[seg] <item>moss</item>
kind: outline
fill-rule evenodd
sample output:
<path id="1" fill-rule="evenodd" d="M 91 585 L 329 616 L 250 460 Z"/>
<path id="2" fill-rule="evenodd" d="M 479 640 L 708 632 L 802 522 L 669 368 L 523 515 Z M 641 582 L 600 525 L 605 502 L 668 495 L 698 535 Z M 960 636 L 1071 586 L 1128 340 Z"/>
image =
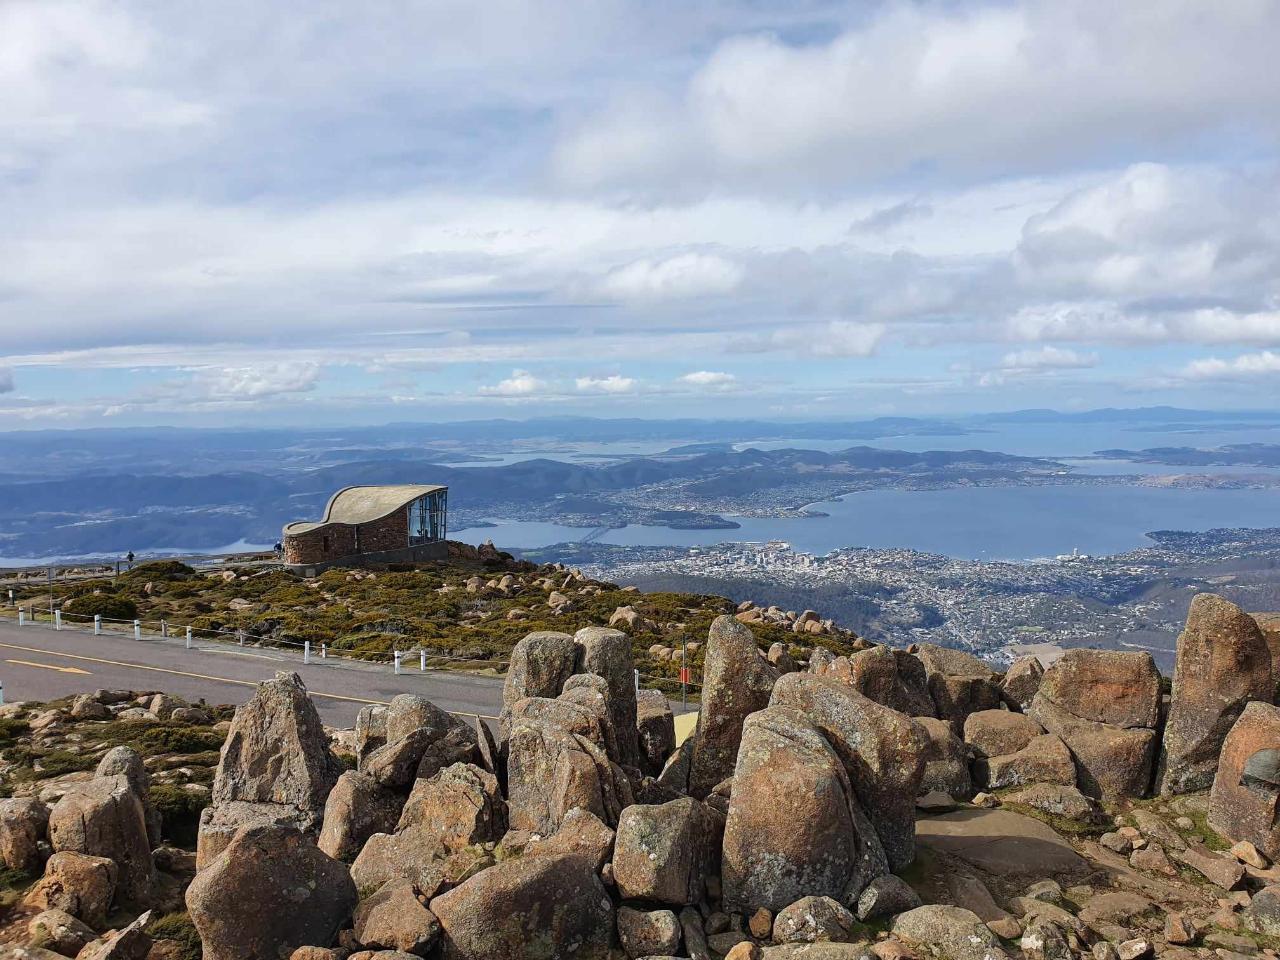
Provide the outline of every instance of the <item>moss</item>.
<path id="1" fill-rule="evenodd" d="M 38 875 L 8 868 L 0 867 L 0 911 L 6 911 L 21 899 L 27 889 L 38 879 Z"/>
<path id="2" fill-rule="evenodd" d="M 224 740 L 223 736 L 208 727 L 183 725 L 169 725 L 159 726 L 152 724 L 142 731 L 137 741 L 144 755 L 159 753 L 198 753 L 220 750 Z"/>
<path id="3" fill-rule="evenodd" d="M 145 931 L 153 940 L 170 940 L 178 942 L 181 946 L 181 951 L 176 955 L 182 960 L 202 960 L 202 945 L 197 931 L 187 912 L 180 912 L 166 914 L 155 918 L 146 926 Z"/>
<path id="4" fill-rule="evenodd" d="M 17 738 L 29 732 L 29 725 L 26 720 L 15 718 L 0 718 L 0 748 L 9 747 L 15 742 Z"/>
<path id="5" fill-rule="evenodd" d="M 1002 802 L 1002 807 L 1040 821 L 1048 825 L 1060 834 L 1079 839 L 1095 839 L 1113 829 L 1114 825 L 1109 818 L 1101 822 L 1083 822 L 1043 811 L 1035 807 L 1018 803 Z"/>
<path id="6" fill-rule="evenodd" d="M 152 785 L 149 792 L 152 803 L 161 815 L 164 837 L 181 847 L 192 848 L 196 843 L 201 812 L 212 802 L 207 792 L 192 792 L 172 784 Z"/>
<path id="7" fill-rule="evenodd" d="M 128 597 L 115 593 L 102 593 L 77 596 L 64 604 L 64 610 L 78 617 L 91 618 L 98 615 L 108 620 L 135 620 L 138 615 L 138 607 L 136 602 Z"/>

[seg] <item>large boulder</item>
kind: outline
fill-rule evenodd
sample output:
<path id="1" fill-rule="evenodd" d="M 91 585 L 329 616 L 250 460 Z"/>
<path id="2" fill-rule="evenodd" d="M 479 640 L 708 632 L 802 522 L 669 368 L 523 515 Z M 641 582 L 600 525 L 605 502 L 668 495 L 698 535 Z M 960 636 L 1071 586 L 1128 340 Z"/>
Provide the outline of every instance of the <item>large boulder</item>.
<path id="1" fill-rule="evenodd" d="M 972 911 L 956 906 L 935 904 L 918 907 L 894 917 L 891 929 L 894 935 L 908 942 L 927 946 L 954 960 L 1003 960 L 1007 955 L 1002 948 L 998 937 Z"/>
<path id="2" fill-rule="evenodd" d="M 870 816 L 893 870 L 910 865 L 914 857 L 914 830 L 915 804 L 925 771 L 930 739 L 918 723 L 899 713 L 870 700 L 836 678 L 791 673 L 776 682 L 771 704 L 798 709 L 821 731 L 844 764 L 862 809 Z"/>
<path id="3" fill-rule="evenodd" d="M 95 929 L 99 929 L 104 925 L 115 894 L 119 870 L 115 863 L 107 858 L 69 852 L 60 852 L 52 855 L 47 862 L 43 876 L 31 889 L 25 897 L 25 904 L 37 911 L 54 909 L 66 912 Z"/>
<path id="4" fill-rule="evenodd" d="M 1248 840 L 1271 859 L 1280 858 L 1280 734 L 1280 707 L 1254 700 L 1246 706 L 1224 740 L 1209 800 L 1208 821 L 1215 830 L 1233 840 Z"/>
<path id="5" fill-rule="evenodd" d="M 314 833 L 314 822 L 309 812 L 302 812 L 291 806 L 273 803 L 253 803 L 232 801 L 205 808 L 201 813 L 196 852 L 196 869 L 202 869 L 223 852 L 240 831 L 249 827 L 268 826 L 284 827 L 300 830 L 310 835 Z"/>
<path id="6" fill-rule="evenodd" d="M 353 916 L 353 932 L 362 946 L 371 950 L 399 951 L 405 954 L 422 957 L 428 956 L 439 936 L 440 927 L 436 918 L 419 900 L 412 883 L 403 880 L 389 882 L 359 904 Z"/>
<path id="7" fill-rule="evenodd" d="M 1077 770 L 1071 753 L 1061 738 L 1053 734 L 1044 734 L 1034 738 L 1021 750 L 1014 753 L 982 759 L 977 765 L 983 785 L 991 790 L 1037 783 L 1057 784 L 1074 787 L 1077 782 Z"/>
<path id="8" fill-rule="evenodd" d="M 965 718 L 972 712 L 998 708 L 1003 702 L 1003 693 L 998 685 L 997 676 L 990 666 L 977 657 L 964 651 L 928 644 L 920 644 L 918 656 L 925 669 L 929 693 L 935 708 L 935 715 L 950 722 L 957 736 L 962 736 Z"/>
<path id="9" fill-rule="evenodd" d="M 583 672 L 602 677 L 608 684 L 608 708 L 612 719 L 618 752 L 610 758 L 625 766 L 639 767 L 641 758 L 638 743 L 637 718 L 636 676 L 630 638 L 619 630 L 594 626 L 580 629 L 573 635 L 577 651 L 576 672 Z"/>
<path id="10" fill-rule="evenodd" d="M 273 680 L 260 683 L 252 698 L 237 709 L 223 746 L 213 784 L 211 800 L 215 806 L 234 802 L 281 805 L 296 812 L 296 819 L 311 830 L 319 829 L 325 802 L 342 770 L 331 751 L 325 729 L 299 675 L 280 671 Z"/>
<path id="11" fill-rule="evenodd" d="M 1014 708 L 1025 711 L 1038 691 L 1044 674 L 1044 669 L 1038 658 L 1032 656 L 1017 659 L 1009 668 L 1001 682 L 1001 687 L 1007 703 Z"/>
<path id="12" fill-rule="evenodd" d="M 616 885 L 623 898 L 660 902 L 679 906 L 701 902 L 705 894 L 705 879 L 715 870 L 719 860 L 723 821 L 719 814 L 702 802 L 687 797 L 656 805 L 631 805 L 621 812 L 614 842 L 613 870 Z"/>
<path id="13" fill-rule="evenodd" d="M 528 856 L 498 863 L 431 901 L 430 908 L 442 926 L 442 960 L 526 960 L 531 957 L 572 957 L 576 960 L 607 960 L 614 931 L 614 905 L 591 864 L 584 858 L 572 854 L 563 856 Z"/>
<path id="14" fill-rule="evenodd" d="M 480 759 L 477 733 L 469 724 L 435 705 L 424 697 L 413 695 L 399 695 L 393 699 L 387 710 L 387 743 L 366 756 L 358 769 L 383 785 L 395 789 L 406 789 L 417 779 L 430 777 L 445 767 L 458 762 L 471 763 Z"/>
<path id="15" fill-rule="evenodd" d="M 565 683 L 576 671 L 578 650 L 573 637 L 568 634 L 548 631 L 540 631 L 529 634 L 519 641 L 512 650 L 504 686 L 501 727 L 504 737 L 509 731 L 509 710 L 519 701 L 528 697 L 556 698 L 562 691 Z"/>
<path id="16" fill-rule="evenodd" d="M 637 696 L 637 716 L 638 738 L 641 757 L 641 770 L 655 778 L 660 774 L 668 757 L 675 751 L 675 738 L 674 719 L 670 704 L 665 694 L 660 690 L 642 689 Z"/>
<path id="17" fill-rule="evenodd" d="M 1270 651 L 1265 636 L 1252 618 L 1227 600 L 1209 593 L 1194 597 L 1185 627 L 1178 641 L 1169 714 L 1165 727 L 1161 792 L 1167 795 L 1204 789 L 1212 784 L 1222 745 L 1230 729 L 1250 701 L 1273 702 L 1276 693 Z"/>
<path id="18" fill-rule="evenodd" d="M 356 905 L 356 891 L 346 866 L 320 851 L 304 833 L 295 829 L 265 826 L 251 827 L 236 835 L 226 849 L 192 880 L 186 894 L 186 906 L 203 944 L 203 960 L 277 960 L 304 945 L 329 945 Z"/>
<path id="19" fill-rule="evenodd" d="M 978 757 L 992 757 L 1016 753 L 1022 750 L 1034 739 L 1044 733 L 1043 728 L 1031 717 L 1006 710 L 988 710 L 971 714 L 964 722 L 964 739 Z"/>
<path id="20" fill-rule="evenodd" d="M 45 861 L 40 842 L 46 837 L 49 812 L 48 806 L 36 798 L 10 798 L 0 800 L 0 864 L 6 868 L 24 873 L 35 873 Z"/>
<path id="21" fill-rule="evenodd" d="M 935 706 L 928 690 L 928 680 L 924 664 L 910 653 L 882 645 L 860 651 L 848 657 L 851 684 L 862 694 L 872 700 L 906 715 L 914 717 L 934 717 Z"/>
<path id="22" fill-rule="evenodd" d="M 1160 675 L 1150 654 L 1143 652 L 1121 652 L 1092 649 L 1072 649 L 1065 652 L 1045 673 L 1037 694 L 1081 719 L 1123 728 L 1157 728 L 1160 716 L 1161 688 Z"/>
<path id="23" fill-rule="evenodd" d="M 644 911 L 623 906 L 618 909 L 616 921 L 619 940 L 627 956 L 635 960 L 641 958 L 674 955 L 681 941 L 681 926 L 675 914 L 669 910 Z"/>
<path id="24" fill-rule="evenodd" d="M 767 706 L 779 673 L 762 655 L 751 631 L 732 617 L 720 616 L 712 624 L 705 653 L 701 710 L 699 714 L 690 761 L 688 792 L 698 799 L 705 798 L 717 784 L 733 774 L 744 722 L 748 715 Z"/>
<path id="25" fill-rule="evenodd" d="M 1048 732 L 1057 736 L 1067 745 L 1076 764 L 1078 785 L 1082 791 L 1094 798 L 1113 800 L 1123 797 L 1142 797 L 1150 790 L 1158 744 L 1155 730 L 1143 727 L 1126 728 L 1079 718 L 1045 697 L 1042 692 L 1034 698 L 1030 713 Z"/>
<path id="26" fill-rule="evenodd" d="M 457 849 L 473 844 L 496 841 L 506 832 L 506 803 L 502 800 L 495 775 L 471 764 L 453 764 L 429 779 L 417 781 L 400 817 L 398 829 L 419 825 L 425 826 L 449 849 Z"/>
<path id="27" fill-rule="evenodd" d="M 965 743 L 956 737 L 949 722 L 931 717 L 918 717 L 914 720 L 924 732 L 927 738 L 924 773 L 919 788 L 922 792 L 938 791 L 956 798 L 967 798 L 973 794 L 969 750 Z"/>
<path id="28" fill-rule="evenodd" d="M 124 744 L 111 749 L 104 754 L 95 770 L 95 777 L 126 776 L 143 806 L 149 844 L 154 848 L 161 844 L 161 818 L 150 798 L 150 778 L 141 755 L 131 747 Z"/>
<path id="29" fill-rule="evenodd" d="M 99 777 L 74 786 L 63 795 L 49 814 L 49 835 L 54 851 L 79 853 L 112 860 L 118 867 L 117 897 L 124 903 L 138 907 L 148 906 L 151 901 L 154 870 L 143 805 L 128 777 L 122 774 L 117 776 Z"/>
<path id="30" fill-rule="evenodd" d="M 341 775 L 327 798 L 318 845 L 323 852 L 336 859 L 349 863 L 357 856 L 369 837 L 376 833 L 389 833 L 395 829 L 404 803 L 403 795 L 381 785 L 369 775 L 348 770 Z"/>
<path id="31" fill-rule="evenodd" d="M 723 841 L 722 874 L 723 900 L 729 908 L 749 914 L 762 907 L 775 912 L 806 896 L 829 896 L 842 903 L 854 902 L 868 881 L 888 871 L 888 861 L 875 830 L 860 805 L 843 762 L 806 714 L 793 707 L 775 706 L 750 715 L 744 723 Z M 789 674 L 814 680 L 825 679 L 809 674 Z"/>
<path id="32" fill-rule="evenodd" d="M 421 890 L 433 895 L 444 884 L 448 871 L 445 861 L 450 852 L 428 826 L 412 826 L 392 833 L 376 833 L 369 838 L 350 867 L 350 876 L 360 895 L 368 895 L 386 883 L 395 880 L 408 880 Z"/>
<path id="33" fill-rule="evenodd" d="M 524 719 L 513 722 L 508 749 L 508 815 L 510 828 L 548 836 L 557 831 L 568 812 L 576 808 L 588 810 L 610 826 L 616 826 L 621 810 L 632 802 L 630 784 L 620 767 L 610 761 L 604 750 L 585 736 L 569 732 L 548 719 Z"/>

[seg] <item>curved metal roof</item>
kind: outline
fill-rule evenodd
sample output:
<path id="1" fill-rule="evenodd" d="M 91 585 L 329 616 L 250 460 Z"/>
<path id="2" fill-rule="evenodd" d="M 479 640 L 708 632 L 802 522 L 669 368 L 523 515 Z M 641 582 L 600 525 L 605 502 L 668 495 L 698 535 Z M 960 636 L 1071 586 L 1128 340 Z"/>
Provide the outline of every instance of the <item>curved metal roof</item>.
<path id="1" fill-rule="evenodd" d="M 398 484 L 394 485 L 356 485 L 341 489 L 330 498 L 321 521 L 316 522 L 298 521 L 284 526 L 285 534 L 300 534 L 334 522 L 351 525 L 370 522 L 387 516 L 421 496 L 448 489 L 442 485 Z"/>

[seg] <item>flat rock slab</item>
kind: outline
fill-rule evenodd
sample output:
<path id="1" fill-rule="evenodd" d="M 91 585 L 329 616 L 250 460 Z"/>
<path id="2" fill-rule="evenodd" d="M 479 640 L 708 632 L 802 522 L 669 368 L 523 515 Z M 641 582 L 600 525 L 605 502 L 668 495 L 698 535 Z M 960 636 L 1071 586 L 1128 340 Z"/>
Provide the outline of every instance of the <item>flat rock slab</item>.
<path id="1" fill-rule="evenodd" d="M 943 814 L 921 817 L 916 824 L 916 842 L 961 859 L 988 873 L 1007 875 L 1045 875 L 1080 872 L 1088 865 L 1056 831 L 1040 821 L 1008 810 L 996 809 L 966 808 Z"/>

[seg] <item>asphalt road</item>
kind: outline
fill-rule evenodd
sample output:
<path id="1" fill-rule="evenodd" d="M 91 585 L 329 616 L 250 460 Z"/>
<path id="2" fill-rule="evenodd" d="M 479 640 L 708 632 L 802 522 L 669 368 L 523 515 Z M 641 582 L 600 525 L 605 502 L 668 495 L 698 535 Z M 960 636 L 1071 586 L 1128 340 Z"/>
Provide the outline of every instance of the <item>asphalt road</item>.
<path id="1" fill-rule="evenodd" d="M 272 678 L 278 670 L 292 670 L 302 677 L 324 721 L 334 726 L 351 727 L 360 708 L 367 703 L 385 703 L 400 693 L 419 693 L 447 711 L 495 718 L 501 706 L 501 679 L 430 671 L 419 674 L 416 663 L 396 676 L 389 665 L 353 663 L 331 659 L 303 665 L 301 655 L 290 651 L 197 641 L 189 651 L 182 639 L 134 638 L 68 628 L 58 632 L 45 625 L 18 626 L 0 622 L 0 677 L 5 702 L 49 699 L 106 688 L 165 692 L 192 701 L 202 699 L 211 704 L 240 704 L 252 695 L 256 682 Z"/>

